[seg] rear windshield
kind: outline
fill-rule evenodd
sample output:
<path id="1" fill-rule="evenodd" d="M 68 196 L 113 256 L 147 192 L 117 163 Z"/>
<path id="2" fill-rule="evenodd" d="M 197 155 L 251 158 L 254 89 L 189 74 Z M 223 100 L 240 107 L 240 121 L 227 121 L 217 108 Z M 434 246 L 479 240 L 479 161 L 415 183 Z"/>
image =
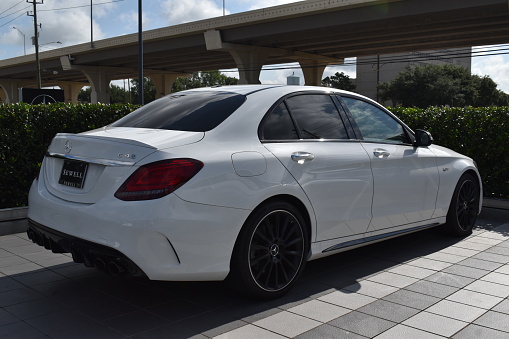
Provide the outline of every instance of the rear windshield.
<path id="1" fill-rule="evenodd" d="M 150 103 L 138 109 L 121 119 L 109 125 L 113 127 L 130 127 L 173 130 L 201 132 L 208 131 L 216 127 L 228 117 L 244 103 L 246 99 L 244 95 L 227 92 L 220 92 L 198 91 L 200 92 L 176 93 L 164 97 Z"/>

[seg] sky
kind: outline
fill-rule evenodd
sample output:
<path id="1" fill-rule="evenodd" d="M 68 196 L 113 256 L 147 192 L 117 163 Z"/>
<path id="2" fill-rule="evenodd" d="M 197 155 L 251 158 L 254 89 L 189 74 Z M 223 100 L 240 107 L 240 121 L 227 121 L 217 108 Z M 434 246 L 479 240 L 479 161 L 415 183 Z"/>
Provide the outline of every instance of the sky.
<path id="1" fill-rule="evenodd" d="M 236 13 L 294 2 L 294 0 L 146 0 L 143 3 L 143 30 L 147 30 L 215 17 Z M 41 25 L 39 41 L 41 51 L 87 42 L 91 41 L 91 21 L 90 0 L 36 0 L 44 3 L 37 5 L 37 19 Z M 24 55 L 24 39 L 27 54 L 35 53 L 30 39 L 34 35 L 33 18 L 26 13 L 33 10 L 33 6 L 25 0 L 0 0 L 0 60 Z M 92 0 L 93 41 L 127 34 L 136 33 L 138 29 L 138 0 Z M 497 83 L 499 88 L 509 94 L 509 54 L 500 54 L 509 52 L 509 46 L 481 46 L 474 49 L 476 55 L 485 55 L 472 58 L 472 73 L 482 76 L 487 75 Z M 260 77 L 261 83 L 271 83 L 286 84 L 286 77 L 293 74 L 303 79 L 302 73 L 296 64 L 283 66 L 276 70 L 263 70 Z M 344 66 L 328 66 L 323 77 L 332 75 L 337 72 L 343 72 L 355 79 L 355 59 L 347 59 Z M 238 73 L 230 70 L 225 75 L 238 77 Z M 501 48 L 503 51 L 488 51 Z"/>

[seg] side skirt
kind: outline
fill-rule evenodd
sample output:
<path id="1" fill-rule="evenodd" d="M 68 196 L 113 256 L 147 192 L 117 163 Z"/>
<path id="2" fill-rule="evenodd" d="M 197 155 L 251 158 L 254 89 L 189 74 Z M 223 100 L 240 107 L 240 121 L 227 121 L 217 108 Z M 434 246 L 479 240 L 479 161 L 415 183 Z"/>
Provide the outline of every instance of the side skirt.
<path id="1" fill-rule="evenodd" d="M 425 225 L 411 228 L 399 231 L 392 232 L 360 239 L 350 241 L 338 244 L 325 249 L 321 253 L 325 253 L 337 250 L 346 250 L 350 247 L 357 247 L 371 243 L 378 242 L 387 239 L 407 234 L 426 229 L 438 226 L 441 223 L 433 223 Z"/>

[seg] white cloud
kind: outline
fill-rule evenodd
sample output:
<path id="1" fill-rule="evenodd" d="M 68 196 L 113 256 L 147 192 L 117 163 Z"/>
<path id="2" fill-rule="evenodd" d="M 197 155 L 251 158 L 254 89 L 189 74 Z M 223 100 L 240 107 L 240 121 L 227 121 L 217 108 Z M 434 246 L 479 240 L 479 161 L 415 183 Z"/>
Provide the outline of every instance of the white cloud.
<path id="1" fill-rule="evenodd" d="M 497 88 L 509 94 L 509 55 L 491 55 L 489 56 L 480 56 L 472 58 L 472 73 L 482 76 L 489 75 L 491 79 L 499 86 Z M 484 50 L 495 49 L 503 49 L 509 47 L 508 45 L 500 45 L 498 46 L 492 46 L 489 48 L 485 47 Z M 493 51 L 494 54 L 501 52 L 499 51 Z M 479 48 L 475 49 L 479 51 Z"/>
<path id="2" fill-rule="evenodd" d="M 161 5 L 163 14 L 165 15 L 169 25 L 173 25 L 205 19 L 215 17 L 223 16 L 223 9 L 214 2 L 210 0 L 189 0 L 185 1 L 173 0 L 166 0 Z M 227 10 L 225 14 L 230 14 Z"/>

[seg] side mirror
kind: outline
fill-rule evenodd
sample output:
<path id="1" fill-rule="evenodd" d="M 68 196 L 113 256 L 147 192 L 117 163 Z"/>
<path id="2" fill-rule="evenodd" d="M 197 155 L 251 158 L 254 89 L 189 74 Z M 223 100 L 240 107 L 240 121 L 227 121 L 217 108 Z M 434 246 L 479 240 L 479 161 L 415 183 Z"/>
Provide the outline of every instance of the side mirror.
<path id="1" fill-rule="evenodd" d="M 416 130 L 415 133 L 415 137 L 414 146 L 417 147 L 423 146 L 426 147 L 431 145 L 433 141 L 433 139 L 432 135 L 428 132 L 424 130 Z"/>

